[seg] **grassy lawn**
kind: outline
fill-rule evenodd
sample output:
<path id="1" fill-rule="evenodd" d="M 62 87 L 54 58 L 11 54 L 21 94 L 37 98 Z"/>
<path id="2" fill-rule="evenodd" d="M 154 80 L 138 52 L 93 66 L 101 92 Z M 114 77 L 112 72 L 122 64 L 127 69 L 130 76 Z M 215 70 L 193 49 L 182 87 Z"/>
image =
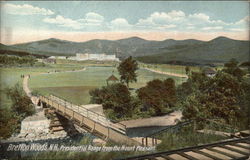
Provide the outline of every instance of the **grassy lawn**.
<path id="1" fill-rule="evenodd" d="M 9 100 L 5 94 L 4 94 L 3 90 L 8 87 L 13 87 L 16 83 L 20 84 L 21 87 L 22 85 L 22 80 L 21 75 L 25 75 L 30 74 L 32 77 L 40 74 L 46 72 L 50 72 L 56 70 L 64 71 L 65 70 L 81 69 L 83 67 L 80 65 L 64 65 L 52 64 L 54 65 L 49 65 L 45 67 L 16 67 L 0 68 L 0 107 L 9 107 L 11 103 L 10 98 Z"/>
<path id="2" fill-rule="evenodd" d="M 22 85 L 21 75 L 30 74 L 31 78 L 29 85 L 33 90 L 46 95 L 50 94 L 54 94 L 63 98 L 67 99 L 72 102 L 78 104 L 88 104 L 90 99 L 89 94 L 89 90 L 106 85 L 106 79 L 113 73 L 119 79 L 119 75 L 115 67 L 114 63 L 107 63 L 103 64 L 87 62 L 81 64 L 63 63 L 55 64 L 51 64 L 44 67 L 16 67 L 0 68 L 1 77 L 0 78 L 0 88 L 1 92 L 0 94 L 1 98 L 0 107 L 9 107 L 11 102 L 2 91 L 7 87 L 11 87 L 18 83 Z M 143 69 L 137 70 L 138 80 L 136 83 L 131 83 L 129 87 L 135 88 L 139 88 L 146 85 L 147 82 L 156 78 L 161 79 L 171 78 L 175 79 L 177 85 L 186 80 L 181 78 L 155 73 L 144 69 Z M 82 69 L 84 66 L 87 67 L 87 71 L 77 72 L 67 72 L 63 73 L 63 71 L 68 71 Z M 62 72 L 60 73 L 45 74 L 43 73 L 53 72 L 56 70 Z M 134 91 L 131 92 L 134 94 Z"/>
<path id="3" fill-rule="evenodd" d="M 176 65 L 164 64 L 146 64 L 140 63 L 140 67 L 145 67 L 160 71 L 165 72 L 169 72 L 181 74 L 186 75 L 185 67 L 187 66 Z M 190 70 L 196 72 L 197 72 L 201 69 L 199 67 L 193 66 L 189 66 Z"/>
<path id="4" fill-rule="evenodd" d="M 57 96 L 62 97 L 67 100 L 74 102 L 76 104 L 84 104 L 86 102 L 87 104 L 90 100 L 90 96 L 88 96 L 89 90 L 96 88 L 95 86 L 70 86 L 68 87 L 51 87 L 37 88 L 35 89 L 39 91 L 38 92 L 44 95 L 47 95 L 52 94 Z"/>
<path id="5" fill-rule="evenodd" d="M 68 72 L 64 73 L 46 74 L 35 75 L 31 77 L 30 84 L 31 88 L 39 92 L 40 93 L 48 95 L 49 94 L 54 94 L 63 98 L 67 99 L 72 102 L 78 104 L 89 104 L 89 90 L 106 85 L 106 80 L 112 73 L 119 78 L 118 72 L 117 72 L 116 68 L 112 67 L 87 67 L 86 71 L 78 72 Z M 156 73 L 142 69 L 137 71 L 138 79 L 137 83 L 131 83 L 129 87 L 135 88 L 139 88 L 146 85 L 148 81 L 158 78 L 159 79 L 174 78 L 179 85 L 184 79 L 176 77 L 169 76 Z"/>

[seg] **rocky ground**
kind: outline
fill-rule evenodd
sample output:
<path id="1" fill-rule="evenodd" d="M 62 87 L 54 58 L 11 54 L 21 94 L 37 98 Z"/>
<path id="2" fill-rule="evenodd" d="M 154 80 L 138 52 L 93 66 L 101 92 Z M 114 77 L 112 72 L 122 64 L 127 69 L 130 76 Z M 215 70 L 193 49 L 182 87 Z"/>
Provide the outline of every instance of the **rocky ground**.
<path id="1" fill-rule="evenodd" d="M 59 138 L 63 138 L 67 136 L 67 134 L 64 130 L 57 132 L 54 133 L 50 132 L 49 126 L 50 124 L 50 120 L 45 117 L 44 112 L 42 109 L 35 114 L 24 119 L 21 124 L 21 130 L 19 134 L 18 135 L 14 135 L 8 139 L 6 140 L 9 141 L 26 141 L 39 140 L 50 139 Z"/>

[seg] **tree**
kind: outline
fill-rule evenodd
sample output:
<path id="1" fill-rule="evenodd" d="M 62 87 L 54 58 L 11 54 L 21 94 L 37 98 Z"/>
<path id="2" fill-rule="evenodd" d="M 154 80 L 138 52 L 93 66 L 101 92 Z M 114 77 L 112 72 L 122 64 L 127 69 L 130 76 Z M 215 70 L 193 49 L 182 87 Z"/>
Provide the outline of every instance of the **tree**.
<path id="1" fill-rule="evenodd" d="M 153 80 L 149 82 L 148 82 L 146 86 L 141 88 L 137 91 L 137 95 L 138 97 L 141 101 L 147 111 L 151 111 L 152 113 L 150 114 L 155 115 L 160 115 L 168 111 L 175 105 L 176 101 L 176 94 L 175 83 L 173 79 L 169 78 L 163 81 L 162 81 L 158 79 Z"/>
<path id="2" fill-rule="evenodd" d="M 135 59 L 134 61 L 131 56 L 121 62 L 119 66 L 118 65 L 118 70 L 120 75 L 120 79 L 122 83 L 124 83 L 124 81 L 129 89 L 129 82 L 136 82 L 137 80 L 137 76 L 136 71 L 138 68 L 138 64 Z"/>
<path id="3" fill-rule="evenodd" d="M 126 117 L 130 117 L 135 106 L 135 105 L 133 102 L 132 98 L 128 89 L 126 86 L 120 83 L 115 83 L 117 84 L 110 84 L 112 85 L 105 86 L 99 89 L 95 89 L 90 91 L 91 100 L 91 104 L 92 103 L 102 104 L 105 111 L 109 111 L 112 115 L 111 119 L 117 119 Z"/>
<path id="4" fill-rule="evenodd" d="M 194 120 L 196 124 L 203 123 L 205 119 L 210 119 L 217 118 L 222 119 L 225 123 L 232 124 L 238 120 L 243 115 L 241 102 L 243 97 L 246 95 L 244 89 L 250 87 L 243 87 L 243 83 L 239 81 L 237 78 L 230 74 L 226 73 L 222 71 L 218 71 L 216 75 L 212 78 L 202 79 L 202 74 L 193 74 L 190 78 L 187 83 L 188 83 L 193 87 L 190 90 L 191 93 L 188 95 L 184 101 L 183 106 L 184 107 L 183 112 L 184 119 L 190 119 Z M 247 86 L 250 84 L 244 84 Z"/>
<path id="5" fill-rule="evenodd" d="M 229 62 L 224 64 L 224 66 L 223 71 L 232 75 L 235 77 L 237 77 L 238 80 L 242 80 L 243 76 L 246 74 L 241 68 L 240 70 L 239 63 L 239 62 L 234 59 L 231 59 Z"/>
<path id="6" fill-rule="evenodd" d="M 190 73 L 190 67 L 188 66 L 185 67 L 186 75 L 189 75 Z"/>

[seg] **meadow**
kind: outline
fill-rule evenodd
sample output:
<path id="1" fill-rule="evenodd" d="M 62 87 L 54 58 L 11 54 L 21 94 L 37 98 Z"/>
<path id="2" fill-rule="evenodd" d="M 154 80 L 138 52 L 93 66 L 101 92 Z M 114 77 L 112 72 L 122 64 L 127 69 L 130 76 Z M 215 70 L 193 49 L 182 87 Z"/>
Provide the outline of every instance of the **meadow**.
<path id="1" fill-rule="evenodd" d="M 53 94 L 68 100 L 73 103 L 80 105 L 89 103 L 90 98 L 89 94 L 89 90 L 103 86 L 107 85 L 106 79 L 113 74 L 119 79 L 119 75 L 117 69 L 114 67 L 109 66 L 105 67 L 95 66 L 88 66 L 85 71 L 77 72 L 70 72 L 47 74 L 41 74 L 32 76 L 30 80 L 30 84 L 29 84 L 33 91 L 37 92 L 41 94 L 46 95 Z M 160 79 L 162 80 L 167 78 L 171 78 L 175 79 L 177 85 L 183 82 L 185 79 L 180 78 L 156 73 L 143 69 L 139 69 L 137 72 L 138 77 L 136 82 L 130 84 L 130 88 L 138 89 L 139 88 L 145 86 L 148 81 L 155 79 Z M 134 91 L 131 92 L 134 94 Z"/>
<path id="2" fill-rule="evenodd" d="M 162 64 L 150 64 L 140 63 L 140 67 L 149 68 L 159 71 L 166 72 L 170 72 L 179 74 L 186 75 L 186 71 L 185 70 L 186 66 L 178 65 Z M 199 72 L 200 71 L 200 67 L 194 66 L 189 66 L 190 70 L 191 71 L 195 72 Z"/>
<path id="3" fill-rule="evenodd" d="M 13 87 L 14 85 L 19 84 L 21 87 L 22 85 L 22 80 L 21 75 L 28 75 L 28 74 L 32 76 L 38 75 L 42 73 L 53 72 L 51 71 L 58 70 L 63 71 L 67 70 L 80 69 L 83 67 L 79 65 L 64 65 L 52 64 L 44 67 L 1 67 L 0 70 L 0 107 L 5 108 L 5 107 L 9 107 L 11 103 L 10 99 L 8 99 L 4 92 L 4 89 L 9 87 Z"/>
<path id="4" fill-rule="evenodd" d="M 92 89 L 107 85 L 106 79 L 113 74 L 119 79 L 119 75 L 116 66 L 118 65 L 117 62 L 101 62 L 103 63 L 90 61 L 79 63 L 73 63 L 66 61 L 61 60 L 56 63 L 58 64 L 48 64 L 44 67 L 4 67 L 0 68 L 0 88 L 1 92 L 0 94 L 1 98 L 0 107 L 6 107 L 10 106 L 11 102 L 6 96 L 3 92 L 5 88 L 14 86 L 16 84 L 22 85 L 22 80 L 21 75 L 32 75 L 29 84 L 30 88 L 35 92 L 45 95 L 53 94 L 68 100 L 73 103 L 80 105 L 84 104 L 88 104 L 90 100 L 89 91 Z M 140 68 L 137 72 L 138 77 L 136 82 L 130 84 L 130 88 L 138 89 L 139 88 L 145 86 L 148 81 L 155 79 L 160 79 L 173 78 L 178 86 L 187 79 L 172 76 L 164 75 L 156 73 L 143 69 L 145 67 L 151 68 L 157 70 L 182 74 L 185 69 L 185 66 L 168 65 L 164 64 L 158 64 L 152 65 L 139 63 Z M 63 72 L 66 71 L 70 71 L 79 70 L 85 67 L 86 69 L 85 71 L 77 72 Z M 192 70 L 198 70 L 198 67 L 193 67 Z M 131 93 L 135 95 L 135 90 L 132 90 Z"/>

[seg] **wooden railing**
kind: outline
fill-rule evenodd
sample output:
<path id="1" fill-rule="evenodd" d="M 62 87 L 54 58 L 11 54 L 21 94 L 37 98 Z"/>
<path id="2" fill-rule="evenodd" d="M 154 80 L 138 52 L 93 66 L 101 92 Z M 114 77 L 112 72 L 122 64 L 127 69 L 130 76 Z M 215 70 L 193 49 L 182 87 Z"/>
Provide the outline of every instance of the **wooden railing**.
<path id="1" fill-rule="evenodd" d="M 122 124 L 117 123 L 115 124 L 111 122 L 105 117 L 104 116 L 87 109 L 73 104 L 66 101 L 53 95 L 49 96 L 51 97 L 40 96 L 39 99 L 50 107 L 54 108 L 58 113 L 71 120 L 72 120 L 77 123 L 81 126 L 85 126 L 85 130 L 86 129 L 91 132 L 102 136 L 102 138 L 112 140 L 116 142 L 134 145 L 140 145 L 140 143 L 126 136 L 126 126 Z"/>
<path id="2" fill-rule="evenodd" d="M 71 103 L 67 101 L 62 98 L 58 98 L 60 97 L 54 95 L 50 95 L 50 98 L 63 105 L 79 113 L 80 113 L 86 117 L 87 117 L 95 121 L 96 122 L 98 122 L 105 126 L 108 126 L 123 133 L 124 134 L 126 134 L 126 125 L 122 124 L 118 122 L 117 123 L 113 123 L 108 119 L 104 116 L 100 114 L 90 110 L 84 107 L 79 106 Z"/>

